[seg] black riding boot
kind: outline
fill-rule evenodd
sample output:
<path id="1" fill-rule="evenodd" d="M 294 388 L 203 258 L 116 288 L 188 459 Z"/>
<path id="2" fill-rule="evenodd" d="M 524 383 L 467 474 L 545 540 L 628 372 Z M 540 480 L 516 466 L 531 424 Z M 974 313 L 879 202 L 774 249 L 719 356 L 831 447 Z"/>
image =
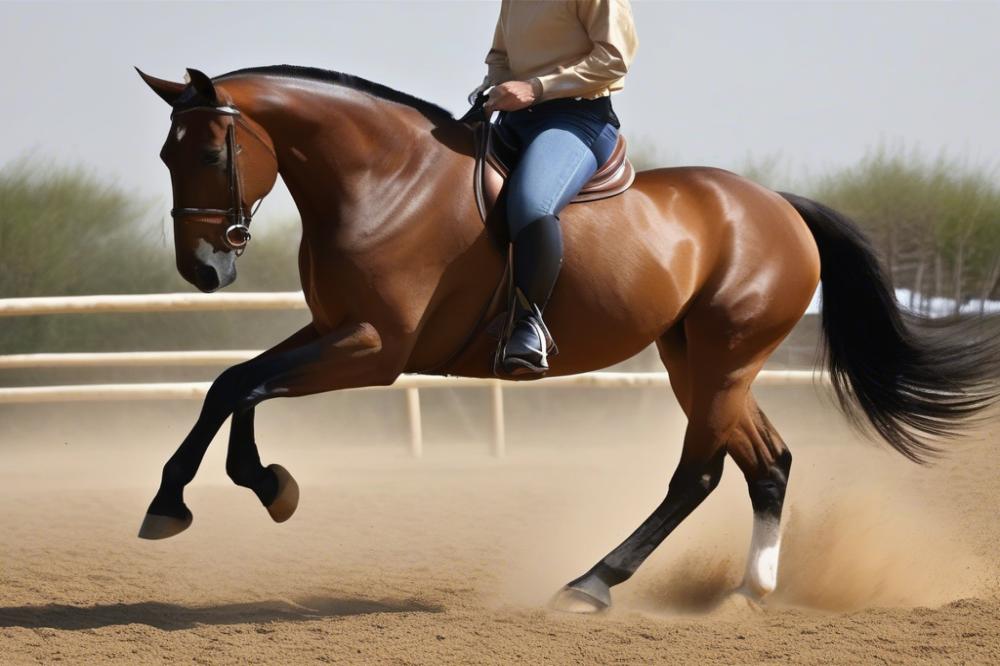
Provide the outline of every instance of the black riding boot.
<path id="1" fill-rule="evenodd" d="M 510 375 L 533 374 L 544 374 L 548 369 L 547 357 L 558 352 L 541 316 L 547 303 L 561 268 L 563 248 L 559 219 L 553 215 L 547 215 L 536 220 L 522 229 L 513 240 L 513 268 L 515 288 L 514 311 L 514 322 L 503 352 L 503 369 Z"/>

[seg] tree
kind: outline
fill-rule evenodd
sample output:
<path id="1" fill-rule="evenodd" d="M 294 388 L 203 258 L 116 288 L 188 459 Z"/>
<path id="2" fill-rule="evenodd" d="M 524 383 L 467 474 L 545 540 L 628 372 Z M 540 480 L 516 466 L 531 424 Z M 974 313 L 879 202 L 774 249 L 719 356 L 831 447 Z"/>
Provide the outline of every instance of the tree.
<path id="1" fill-rule="evenodd" d="M 930 297 L 950 298 L 955 314 L 966 300 L 994 293 L 1000 280 L 1000 189 L 990 169 L 975 169 L 945 157 L 929 162 L 916 152 L 881 146 L 865 156 L 857 166 L 842 169 L 821 179 L 812 191 L 815 197 L 853 217 L 875 240 L 895 285 L 908 287 L 911 292 L 910 308 L 926 311 Z"/>
<path id="2" fill-rule="evenodd" d="M 194 289 L 176 273 L 171 224 L 163 212 L 168 206 L 126 191 L 80 167 L 59 167 L 35 161 L 19 160 L 0 170 L 0 298 L 60 295 L 189 291 Z M 191 348 L 191 338 L 212 340 L 213 346 L 265 346 L 280 339 L 300 324 L 301 314 L 270 314 L 266 319 L 249 313 L 165 314 L 24 317 L 4 320 L 0 330 L 0 353 L 34 351 Z M 233 288 L 253 291 L 298 289 L 297 252 L 299 233 L 293 220 L 255 220 L 254 241 L 239 263 L 240 278 Z M 256 323 L 248 329 L 247 320 Z"/>

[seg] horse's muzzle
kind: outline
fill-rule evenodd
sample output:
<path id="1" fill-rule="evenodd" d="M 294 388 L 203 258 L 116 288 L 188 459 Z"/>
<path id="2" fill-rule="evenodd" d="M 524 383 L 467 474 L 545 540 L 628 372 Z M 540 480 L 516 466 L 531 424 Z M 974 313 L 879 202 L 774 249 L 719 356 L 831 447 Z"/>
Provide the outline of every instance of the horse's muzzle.
<path id="1" fill-rule="evenodd" d="M 236 255 L 234 251 L 217 251 L 213 246 L 200 238 L 192 255 L 179 255 L 178 268 L 182 276 L 201 291 L 206 293 L 210 293 L 227 286 L 234 282 L 237 276 L 236 267 Z"/>
<path id="2" fill-rule="evenodd" d="M 209 293 L 216 291 L 220 286 L 220 278 L 218 272 L 215 267 L 207 265 L 200 265 L 196 267 L 194 284 L 201 292 Z"/>

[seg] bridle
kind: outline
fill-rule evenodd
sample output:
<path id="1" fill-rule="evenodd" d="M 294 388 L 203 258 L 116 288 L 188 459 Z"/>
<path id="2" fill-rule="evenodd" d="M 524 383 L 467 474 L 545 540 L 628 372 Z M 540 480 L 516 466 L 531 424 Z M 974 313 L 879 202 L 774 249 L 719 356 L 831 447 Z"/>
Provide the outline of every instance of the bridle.
<path id="1" fill-rule="evenodd" d="M 171 209 L 171 216 L 175 219 L 187 216 L 220 216 L 228 225 L 221 237 L 224 244 L 239 256 L 244 252 L 251 237 L 249 226 L 263 199 L 258 200 L 252 209 L 244 203 L 242 181 L 237 158 L 238 145 L 236 139 L 236 125 L 240 125 L 252 136 L 265 147 L 277 163 L 277 157 L 273 148 L 244 120 L 239 110 L 232 106 L 195 106 L 173 111 L 171 115 L 171 120 L 183 114 L 195 111 L 203 111 L 231 117 L 233 121 L 226 128 L 227 169 L 229 187 L 230 205 L 229 209 L 184 207 Z"/>

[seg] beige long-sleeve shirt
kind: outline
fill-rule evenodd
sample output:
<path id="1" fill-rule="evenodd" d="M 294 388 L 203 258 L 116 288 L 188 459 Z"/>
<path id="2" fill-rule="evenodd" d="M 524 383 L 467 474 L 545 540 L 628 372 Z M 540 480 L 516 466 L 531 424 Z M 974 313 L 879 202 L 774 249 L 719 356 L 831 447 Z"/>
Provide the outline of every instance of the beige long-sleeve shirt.
<path id="1" fill-rule="evenodd" d="M 485 61 L 488 66 L 488 82 L 494 85 L 510 80 L 537 81 L 542 92 L 538 101 L 568 97 L 598 98 L 620 90 L 624 87 L 624 78 L 638 45 L 629 0 L 503 0 L 492 46 Z"/>

